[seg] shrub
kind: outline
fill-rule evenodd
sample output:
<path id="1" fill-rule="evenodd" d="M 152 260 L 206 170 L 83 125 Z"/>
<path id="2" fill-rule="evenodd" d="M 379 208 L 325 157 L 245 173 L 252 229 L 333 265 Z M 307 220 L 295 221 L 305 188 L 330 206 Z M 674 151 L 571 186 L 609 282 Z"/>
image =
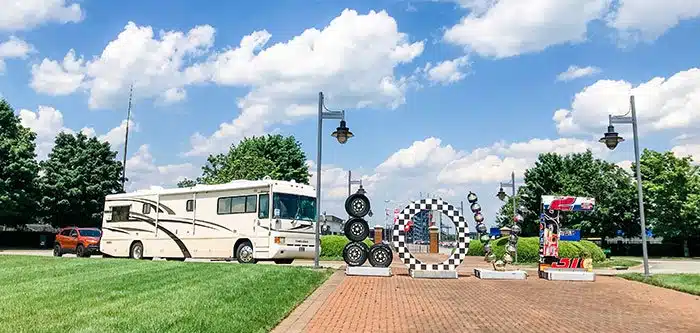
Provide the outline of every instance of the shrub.
<path id="1" fill-rule="evenodd" d="M 320 257 L 342 257 L 343 248 L 351 241 L 343 235 L 325 235 L 321 237 L 321 250 Z M 373 245 L 373 242 L 368 238 L 363 241 L 369 246 Z"/>
<path id="2" fill-rule="evenodd" d="M 573 241 L 559 241 L 559 253 L 560 257 L 565 257 L 574 258 L 586 256 L 590 256 L 594 262 L 600 262 L 605 260 L 605 255 L 600 247 L 589 241 L 583 240 L 579 242 Z M 533 263 L 539 260 L 539 237 L 521 237 L 518 242 L 517 250 L 519 263 Z M 508 237 L 504 237 L 490 241 L 494 253 L 500 260 L 505 252 L 505 247 L 508 243 Z M 484 256 L 483 244 L 478 240 L 472 240 L 469 245 L 468 256 Z"/>

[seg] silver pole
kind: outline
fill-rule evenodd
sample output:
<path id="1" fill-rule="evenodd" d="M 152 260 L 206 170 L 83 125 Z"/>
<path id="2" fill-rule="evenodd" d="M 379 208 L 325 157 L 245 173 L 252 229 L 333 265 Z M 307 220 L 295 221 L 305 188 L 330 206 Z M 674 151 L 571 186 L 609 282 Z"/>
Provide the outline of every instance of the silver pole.
<path id="1" fill-rule="evenodd" d="M 649 270 L 647 246 L 647 241 L 644 210 L 643 195 L 640 167 L 640 159 L 637 124 L 636 111 L 634 98 L 633 94 L 630 98 L 633 132 L 634 139 L 635 161 L 638 197 L 639 204 L 640 220 L 642 235 L 641 234 L 642 240 L 643 259 L 644 267 L 644 275 L 649 276 L 650 274 Z"/>
<path id="2" fill-rule="evenodd" d="M 511 183 L 512 187 L 513 207 L 513 222 L 514 226 L 517 222 L 516 220 L 517 212 L 517 206 L 516 195 L 515 182 L 515 178 L 514 171 L 512 172 Z M 517 244 L 516 247 L 514 262 L 517 263 Z"/>
<path id="3" fill-rule="evenodd" d="M 351 194 L 351 182 L 352 184 L 351 170 L 349 170 L 348 173 L 348 198 Z"/>
<path id="4" fill-rule="evenodd" d="M 315 238 L 315 245 L 314 268 L 320 268 L 319 264 L 320 248 L 320 222 L 321 200 L 321 180 L 322 136 L 323 104 L 323 93 L 319 91 L 318 114 L 317 160 L 316 199 L 316 215 Z"/>

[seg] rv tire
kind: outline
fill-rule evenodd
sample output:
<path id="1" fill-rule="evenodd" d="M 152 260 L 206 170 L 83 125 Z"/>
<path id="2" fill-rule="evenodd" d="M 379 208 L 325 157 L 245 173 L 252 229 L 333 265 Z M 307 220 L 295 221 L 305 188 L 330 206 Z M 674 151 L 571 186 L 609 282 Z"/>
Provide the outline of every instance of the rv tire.
<path id="1" fill-rule="evenodd" d="M 246 264 L 253 264 L 257 262 L 254 256 L 253 247 L 251 243 L 246 241 L 240 244 L 236 250 L 236 258 L 239 263 Z"/>
<path id="2" fill-rule="evenodd" d="M 132 244 L 130 250 L 130 258 L 141 260 L 139 259 L 144 259 L 143 254 L 143 245 L 141 242 L 137 241 Z"/>
<path id="3" fill-rule="evenodd" d="M 277 264 L 292 264 L 294 260 L 295 259 L 278 259 L 273 261 Z"/>

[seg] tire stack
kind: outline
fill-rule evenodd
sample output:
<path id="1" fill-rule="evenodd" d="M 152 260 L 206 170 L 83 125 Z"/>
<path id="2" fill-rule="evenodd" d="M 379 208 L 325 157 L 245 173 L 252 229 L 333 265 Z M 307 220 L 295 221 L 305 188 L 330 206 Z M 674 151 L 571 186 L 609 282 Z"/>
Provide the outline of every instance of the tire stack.
<path id="1" fill-rule="evenodd" d="M 345 202 L 345 209 L 351 218 L 346 221 L 344 228 L 345 236 L 351 241 L 343 248 L 343 258 L 348 266 L 362 266 L 368 259 L 372 267 L 389 267 L 393 259 L 393 254 L 389 245 L 385 243 L 376 244 L 369 246 L 363 241 L 369 236 L 370 232 L 368 222 L 363 218 L 367 215 L 372 216 L 370 202 L 366 195 L 366 192 L 361 185 L 357 192 L 349 196 Z"/>

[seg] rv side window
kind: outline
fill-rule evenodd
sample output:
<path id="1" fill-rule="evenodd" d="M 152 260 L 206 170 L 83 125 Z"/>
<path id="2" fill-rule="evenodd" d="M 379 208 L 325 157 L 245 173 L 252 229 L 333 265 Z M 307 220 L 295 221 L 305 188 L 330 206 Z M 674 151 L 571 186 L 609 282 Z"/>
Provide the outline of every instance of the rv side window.
<path id="1" fill-rule="evenodd" d="M 112 222 L 115 222 L 128 221 L 129 217 L 130 210 L 130 206 L 116 206 L 112 207 Z"/>
<path id="2" fill-rule="evenodd" d="M 217 204 L 217 213 L 220 214 L 227 214 L 231 213 L 231 199 L 232 198 L 229 197 L 225 198 L 219 198 Z"/>
<path id="3" fill-rule="evenodd" d="M 246 203 L 245 212 L 248 213 L 252 213 L 256 212 L 257 200 L 257 195 L 250 195 L 246 197 Z"/>
<path id="4" fill-rule="evenodd" d="M 188 212 L 192 212 L 194 210 L 195 202 L 193 199 L 189 199 L 191 200 L 187 200 L 186 205 L 186 211 Z"/>
<path id="5" fill-rule="evenodd" d="M 150 214 L 151 210 L 151 206 L 148 204 L 143 204 L 142 209 L 142 213 L 145 214 Z"/>
<path id="6" fill-rule="evenodd" d="M 242 196 L 238 196 L 240 197 L 232 197 L 231 200 L 231 213 L 243 213 L 245 212 L 246 204 L 246 197 Z"/>
<path id="7" fill-rule="evenodd" d="M 258 217 L 262 219 L 270 218 L 269 217 L 269 194 L 261 194 L 259 197 L 259 206 Z"/>

